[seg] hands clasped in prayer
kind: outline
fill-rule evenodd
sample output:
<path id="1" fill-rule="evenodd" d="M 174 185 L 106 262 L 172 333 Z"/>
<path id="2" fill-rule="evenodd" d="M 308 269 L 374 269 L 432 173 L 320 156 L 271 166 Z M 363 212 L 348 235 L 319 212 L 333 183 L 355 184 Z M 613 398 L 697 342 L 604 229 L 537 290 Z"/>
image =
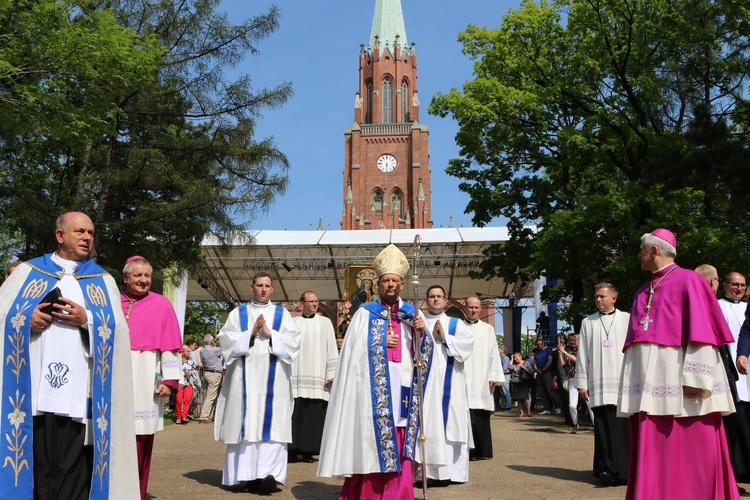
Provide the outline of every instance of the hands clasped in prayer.
<path id="1" fill-rule="evenodd" d="M 262 314 L 260 314 L 255 324 L 252 333 L 252 337 L 256 337 L 261 334 L 268 338 L 272 338 L 272 333 L 270 328 L 268 327 Z"/>
<path id="2" fill-rule="evenodd" d="M 438 320 L 435 324 L 433 328 L 432 334 L 435 341 L 439 342 L 443 342 L 445 339 L 445 333 L 442 326 L 441 322 Z"/>
<path id="3" fill-rule="evenodd" d="M 88 319 L 85 308 L 69 299 L 60 296 L 57 303 L 53 304 L 54 311 L 49 315 L 41 311 L 50 305 L 50 303 L 39 303 L 31 315 L 31 328 L 32 332 L 37 333 L 41 332 L 50 326 L 53 320 L 79 327 L 87 323 Z"/>

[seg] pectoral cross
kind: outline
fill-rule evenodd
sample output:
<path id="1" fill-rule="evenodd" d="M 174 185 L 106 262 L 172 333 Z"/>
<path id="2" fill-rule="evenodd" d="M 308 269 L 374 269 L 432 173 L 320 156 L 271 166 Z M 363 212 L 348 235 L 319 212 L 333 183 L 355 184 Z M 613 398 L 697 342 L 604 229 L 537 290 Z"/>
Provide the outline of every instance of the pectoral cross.
<path id="1" fill-rule="evenodd" d="M 644 332 L 648 331 L 648 324 L 654 321 L 648 317 L 650 316 L 647 315 L 639 322 L 642 326 L 643 324 L 643 330 Z"/>

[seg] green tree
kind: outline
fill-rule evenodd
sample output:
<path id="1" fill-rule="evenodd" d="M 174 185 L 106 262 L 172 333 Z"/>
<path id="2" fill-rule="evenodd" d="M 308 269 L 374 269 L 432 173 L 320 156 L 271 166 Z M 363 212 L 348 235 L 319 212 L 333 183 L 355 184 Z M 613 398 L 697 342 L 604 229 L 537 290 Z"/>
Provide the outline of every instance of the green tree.
<path id="1" fill-rule="evenodd" d="M 509 219 L 511 242 L 491 248 L 481 274 L 526 282 L 542 274 L 559 279 L 557 286 L 545 288 L 544 299 L 571 298 L 562 318 L 577 327 L 582 316 L 593 309 L 592 290 L 597 281 L 611 281 L 621 289 L 620 302 L 627 306 L 637 286 L 646 279 L 636 259 L 641 234 L 661 225 L 671 229 L 678 235 L 678 262 L 689 268 L 708 261 L 724 272 L 750 261 L 748 241 L 747 138 L 743 127 L 733 115 L 747 116 L 747 104 L 742 98 L 748 72 L 748 12 L 730 2 L 701 0 L 671 1 L 568 0 L 553 3 L 524 1 L 519 9 L 509 11 L 498 30 L 471 26 L 459 36 L 465 54 L 474 59 L 474 79 L 433 99 L 429 112 L 458 121 L 460 158 L 451 160 L 448 173 L 463 180 L 459 187 L 472 196 L 467 210 L 479 226 L 498 216 Z"/>
<path id="2" fill-rule="evenodd" d="M 20 89 L 9 84 L 6 89 L 13 101 L 29 108 L 50 100 L 57 106 L 40 105 L 32 123 L 19 111 L 15 120 L 0 130 L 0 154 L 8 173 L 0 188 L 0 207 L 27 239 L 18 253 L 25 258 L 51 249 L 50 225 L 61 211 L 73 209 L 89 213 L 97 226 L 97 249 L 100 263 L 112 270 L 120 269 L 124 258 L 136 253 L 144 255 L 160 270 L 174 262 L 184 270 L 201 262 L 200 242 L 209 231 L 237 233 L 286 188 L 288 161 L 270 139 L 255 139 L 255 125 L 263 110 L 280 107 L 292 93 L 288 82 L 271 89 L 254 89 L 248 74 L 230 81 L 225 72 L 237 65 L 278 27 L 279 13 L 276 7 L 234 26 L 217 10 L 218 0 L 163 2 L 157 0 L 65 1 L 43 0 L 32 5 L 44 5 L 58 14 L 56 23 L 42 31 L 60 33 L 61 40 L 29 40 L 45 18 L 44 11 L 32 7 L 24 24 L 14 10 L 0 40 L 12 40 L 15 52 L 0 53 L 0 59 L 21 68 L 28 52 L 47 64 Z M 55 55 L 59 53 L 77 54 L 72 63 Z"/>
<path id="3" fill-rule="evenodd" d="M 200 340 L 207 334 L 215 334 L 217 329 L 226 320 L 227 312 L 222 305 L 216 302 L 187 302 L 186 307 L 184 330 L 184 338 L 191 338 L 196 340 Z"/>

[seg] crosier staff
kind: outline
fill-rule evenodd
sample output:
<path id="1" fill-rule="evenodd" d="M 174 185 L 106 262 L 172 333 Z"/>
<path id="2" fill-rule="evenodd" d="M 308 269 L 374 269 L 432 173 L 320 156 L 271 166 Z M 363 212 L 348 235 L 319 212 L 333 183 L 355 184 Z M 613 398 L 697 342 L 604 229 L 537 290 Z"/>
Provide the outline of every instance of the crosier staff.
<path id="1" fill-rule="evenodd" d="M 425 364 L 422 356 L 421 347 L 422 336 L 425 330 L 419 331 L 415 330 L 412 338 L 414 358 L 414 365 L 416 369 L 417 377 L 416 391 L 417 395 L 419 419 L 420 423 L 418 441 L 420 449 L 421 461 L 420 465 L 423 496 L 423 500 L 427 500 L 427 481 L 425 467 L 425 445 L 426 437 L 424 433 L 424 425 L 423 380 L 422 376 L 425 370 Z M 421 257 L 421 250 L 422 240 L 420 236 L 416 234 L 413 244 L 413 263 L 412 268 L 413 272 L 412 279 L 415 320 L 419 312 L 419 298 L 418 289 L 419 285 L 418 264 Z"/>

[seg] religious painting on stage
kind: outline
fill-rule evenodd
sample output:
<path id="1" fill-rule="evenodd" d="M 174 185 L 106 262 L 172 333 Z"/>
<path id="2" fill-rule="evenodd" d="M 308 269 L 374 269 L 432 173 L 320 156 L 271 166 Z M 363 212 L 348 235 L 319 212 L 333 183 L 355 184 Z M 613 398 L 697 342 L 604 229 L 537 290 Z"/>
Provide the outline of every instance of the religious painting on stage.
<path id="1" fill-rule="evenodd" d="M 349 315 L 353 315 L 362 304 L 375 300 L 380 296 L 377 287 L 377 276 L 371 264 L 349 264 L 346 269 L 345 284 L 346 282 L 346 294 L 348 298 L 345 306 L 348 310 Z"/>

